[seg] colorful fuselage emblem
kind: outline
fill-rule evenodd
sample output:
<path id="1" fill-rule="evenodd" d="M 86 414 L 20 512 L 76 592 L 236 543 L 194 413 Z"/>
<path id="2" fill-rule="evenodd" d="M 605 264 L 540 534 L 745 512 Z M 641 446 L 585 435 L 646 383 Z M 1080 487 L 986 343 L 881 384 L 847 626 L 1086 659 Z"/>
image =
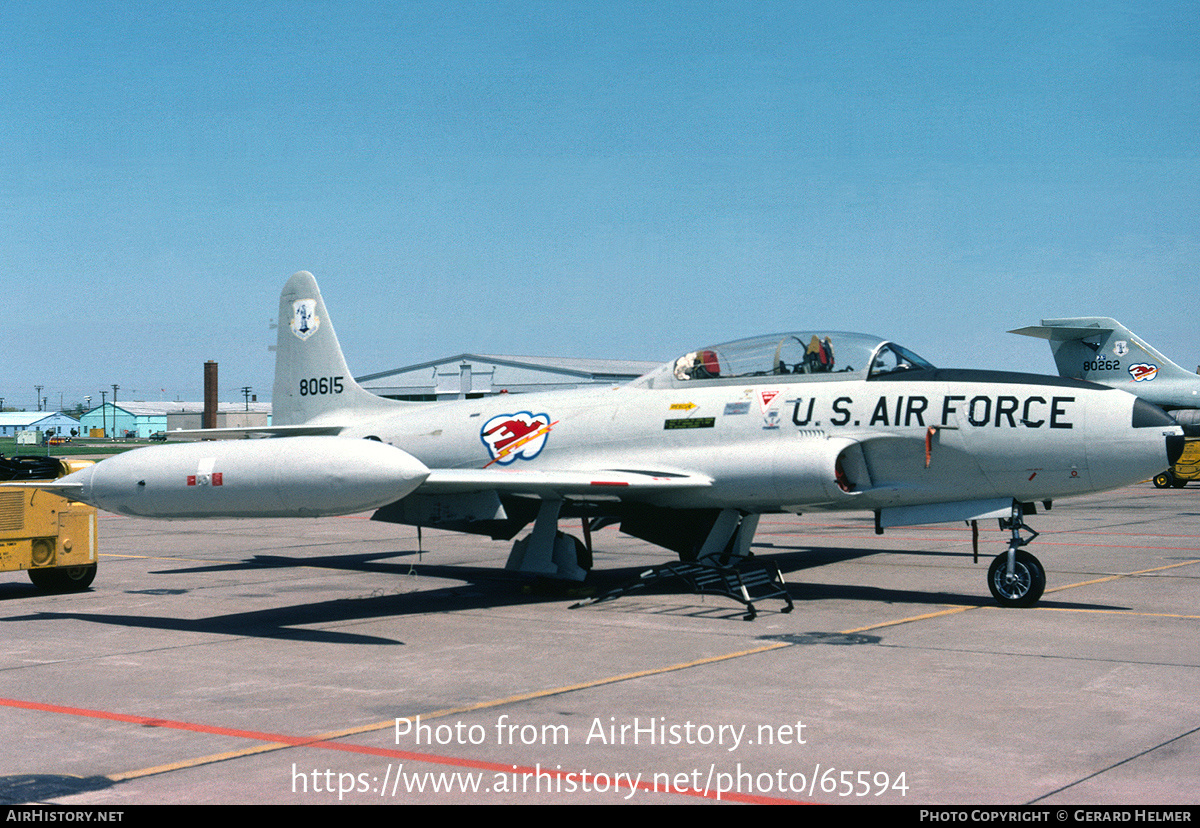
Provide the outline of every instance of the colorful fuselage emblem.
<path id="1" fill-rule="evenodd" d="M 1141 382 L 1153 380 L 1156 376 L 1158 368 L 1157 365 L 1146 363 L 1139 363 L 1129 367 L 1128 370 L 1134 382 Z"/>
<path id="2" fill-rule="evenodd" d="M 482 426 L 480 437 L 490 454 L 491 462 L 506 465 L 518 459 L 531 460 L 542 451 L 553 423 L 547 414 L 534 414 L 524 411 L 511 414 L 502 414 L 491 418 Z"/>
<path id="3" fill-rule="evenodd" d="M 316 301 L 311 299 L 293 301 L 293 312 L 290 327 L 295 336 L 305 341 L 317 331 L 320 321 L 316 313 Z"/>

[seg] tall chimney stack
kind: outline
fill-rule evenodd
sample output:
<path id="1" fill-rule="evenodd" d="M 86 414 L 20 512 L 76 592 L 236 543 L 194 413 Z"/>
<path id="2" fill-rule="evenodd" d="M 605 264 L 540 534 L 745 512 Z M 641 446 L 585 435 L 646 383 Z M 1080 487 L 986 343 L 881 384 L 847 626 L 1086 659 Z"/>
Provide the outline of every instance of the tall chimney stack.
<path id="1" fill-rule="evenodd" d="M 217 427 L 217 401 L 218 397 L 217 382 L 218 363 L 214 361 L 206 361 L 204 365 L 204 408 L 202 420 L 202 429 L 212 429 Z"/>

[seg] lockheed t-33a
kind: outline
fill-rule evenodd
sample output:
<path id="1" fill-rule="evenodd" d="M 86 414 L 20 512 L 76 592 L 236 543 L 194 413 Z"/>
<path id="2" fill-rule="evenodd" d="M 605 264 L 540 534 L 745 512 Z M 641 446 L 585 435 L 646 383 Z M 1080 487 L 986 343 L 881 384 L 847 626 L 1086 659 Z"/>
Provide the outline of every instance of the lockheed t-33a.
<path id="1" fill-rule="evenodd" d="M 416 403 L 377 398 L 354 381 L 347 366 L 314 276 L 300 271 L 285 284 L 282 294 L 271 427 L 206 431 L 208 437 L 266 436 L 270 439 L 176 443 L 133 450 L 44 485 L 90 505 L 126 515 L 159 518 L 324 516 L 376 510 L 373 519 L 512 539 L 531 522 L 532 532 L 514 543 L 507 569 L 580 581 L 590 564 L 590 528 L 618 522 L 623 532 L 676 552 L 682 561 L 719 571 L 724 563 L 748 554 L 761 515 L 785 512 L 873 511 L 878 532 L 893 526 L 997 518 L 1009 533 L 1008 548 L 991 563 L 986 580 L 996 600 L 1006 606 L 1031 606 L 1043 593 L 1046 571 L 1024 547 L 1037 534 L 1024 523 L 1034 503 L 1115 488 L 1147 478 L 1172 463 L 1183 444 L 1182 430 L 1156 406 L 1120 390 L 1070 378 L 935 367 L 904 347 L 877 337 L 830 331 L 779 334 L 696 349 L 621 387 Z M 584 542 L 558 531 L 560 519 L 583 519 Z"/>

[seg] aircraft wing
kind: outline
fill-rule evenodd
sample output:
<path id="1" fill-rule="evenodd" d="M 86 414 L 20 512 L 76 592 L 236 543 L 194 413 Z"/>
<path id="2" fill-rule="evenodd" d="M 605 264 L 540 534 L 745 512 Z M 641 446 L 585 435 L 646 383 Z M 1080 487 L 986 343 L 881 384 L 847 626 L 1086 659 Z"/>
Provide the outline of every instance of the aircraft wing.
<path id="1" fill-rule="evenodd" d="M 254 437 L 315 436 L 336 436 L 347 426 L 341 425 L 319 424 L 307 424 L 303 425 L 293 425 L 199 429 L 178 429 L 165 432 L 168 440 L 179 438 L 224 440 Z"/>
<path id="2" fill-rule="evenodd" d="M 491 490 L 508 494 L 520 494 L 544 497 L 551 496 L 582 495 L 617 497 L 627 493 L 705 488 L 712 485 L 713 479 L 704 475 L 642 470 L 554 471 L 482 469 L 437 469 L 432 471 L 417 492 L 421 494 L 447 494 Z"/>
<path id="3" fill-rule="evenodd" d="M 59 482 L 59 480 L 47 480 L 45 481 L 34 481 L 6 482 L 0 483 L 0 488 L 28 489 L 33 490 L 47 491 L 61 496 L 70 498 L 74 494 L 81 492 L 84 484 L 76 481 L 66 482 Z"/>

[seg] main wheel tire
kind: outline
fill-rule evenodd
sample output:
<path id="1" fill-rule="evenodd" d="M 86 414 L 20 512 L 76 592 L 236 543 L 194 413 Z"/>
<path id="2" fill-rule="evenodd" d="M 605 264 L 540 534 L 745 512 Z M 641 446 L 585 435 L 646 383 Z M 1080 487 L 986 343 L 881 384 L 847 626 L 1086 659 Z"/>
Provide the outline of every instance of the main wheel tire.
<path id="1" fill-rule="evenodd" d="M 91 586 L 97 573 L 97 565 L 90 565 L 55 568 L 29 569 L 28 574 L 31 581 L 38 589 L 50 592 L 76 592 L 85 590 Z"/>
<path id="2" fill-rule="evenodd" d="M 1158 488 L 1162 489 L 1169 488 L 1173 482 L 1173 475 L 1169 470 L 1159 473 L 1153 477 L 1153 484 Z"/>
<path id="3" fill-rule="evenodd" d="M 1045 571 L 1037 558 L 1023 550 L 1017 550 L 1014 568 L 1014 581 L 1010 584 L 1007 580 L 1007 553 L 1002 553 L 996 557 L 989 568 L 987 577 L 990 590 L 999 604 L 1006 607 L 1028 607 L 1036 603 L 1043 594 L 1046 583 Z"/>
<path id="4" fill-rule="evenodd" d="M 56 591 L 58 579 L 58 571 L 52 568 L 42 568 L 38 569 L 28 569 L 28 575 L 30 580 L 37 589 L 45 591 Z"/>
<path id="5" fill-rule="evenodd" d="M 1173 475 L 1173 480 L 1172 478 L 1171 485 L 1175 488 L 1182 488 L 1187 487 L 1188 479 Z"/>

